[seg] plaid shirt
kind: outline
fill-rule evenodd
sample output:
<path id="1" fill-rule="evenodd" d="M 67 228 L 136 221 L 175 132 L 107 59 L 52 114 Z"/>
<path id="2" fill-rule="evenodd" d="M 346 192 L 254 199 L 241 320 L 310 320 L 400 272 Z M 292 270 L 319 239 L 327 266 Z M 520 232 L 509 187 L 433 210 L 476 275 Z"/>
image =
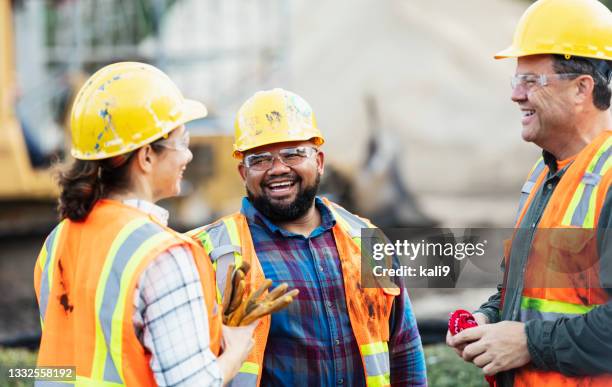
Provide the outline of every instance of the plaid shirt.
<path id="1" fill-rule="evenodd" d="M 347 308 L 340 262 L 334 238 L 331 230 L 335 223 L 333 215 L 320 198 L 316 198 L 315 204 L 321 215 L 322 224 L 307 237 L 289 232 L 276 226 L 256 210 L 245 197 L 242 204 L 242 212 L 247 218 L 257 255 L 266 277 L 272 280 L 274 287 L 286 281 L 290 288 L 298 288 L 300 293 L 296 300 L 287 308 L 272 315 L 270 333 L 265 350 L 262 385 L 269 386 L 327 386 L 336 385 L 359 386 L 365 385 L 364 371 L 357 343 L 352 331 Z M 392 384 L 398 386 L 426 386 L 425 362 L 420 338 L 408 295 L 404 288 L 395 301 L 391 318 L 389 322 L 391 335 L 389 345 Z"/>
<path id="2" fill-rule="evenodd" d="M 209 346 L 210 342 L 208 321 L 200 279 L 191 251 L 183 246 L 174 246 L 162 253 L 149 264 L 141 276 L 134 293 L 134 312 L 132 318 L 135 331 L 141 343 L 151 355 L 150 365 L 157 384 L 161 386 L 221 386 L 222 378 L 217 361 Z M 147 201 L 131 199 L 122 202 L 153 216 L 162 224 L 166 224 L 168 217 L 168 211 Z"/>

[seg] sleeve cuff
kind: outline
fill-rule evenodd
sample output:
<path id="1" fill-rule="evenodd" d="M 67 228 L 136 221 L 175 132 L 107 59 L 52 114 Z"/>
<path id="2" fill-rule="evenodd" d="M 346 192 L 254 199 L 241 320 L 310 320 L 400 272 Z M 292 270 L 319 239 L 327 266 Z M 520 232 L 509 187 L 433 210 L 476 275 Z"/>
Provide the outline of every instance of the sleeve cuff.
<path id="1" fill-rule="evenodd" d="M 495 323 L 500 321 L 498 312 L 496 309 L 488 308 L 481 308 L 477 310 L 472 313 L 479 313 L 484 314 L 487 318 L 489 323 Z"/>
<path id="2" fill-rule="evenodd" d="M 530 320 L 525 323 L 525 331 L 527 338 L 527 345 L 534 367 L 541 370 L 555 370 L 556 360 L 552 344 L 552 334 L 555 323 L 554 321 Z"/>

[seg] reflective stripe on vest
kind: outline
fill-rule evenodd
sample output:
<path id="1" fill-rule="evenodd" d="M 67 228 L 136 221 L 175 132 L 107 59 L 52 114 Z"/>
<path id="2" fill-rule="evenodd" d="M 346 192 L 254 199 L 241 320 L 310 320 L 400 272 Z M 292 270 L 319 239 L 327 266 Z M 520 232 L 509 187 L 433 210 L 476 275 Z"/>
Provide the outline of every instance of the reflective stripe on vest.
<path id="1" fill-rule="evenodd" d="M 599 149 L 586 170 L 582 180 L 574 194 L 562 221 L 562 225 L 568 225 L 586 228 L 593 228 L 595 216 L 597 192 L 601 178 L 610 168 L 610 159 L 612 140 L 610 136 Z"/>
<path id="2" fill-rule="evenodd" d="M 517 222 L 530 194 L 534 187 L 540 175 L 543 171 L 546 165 L 545 164 L 543 157 L 540 157 L 536 163 L 532 168 L 529 174 L 528 178 L 524 184 L 521 190 L 521 194 L 519 202 L 518 210 L 516 216 L 515 223 Z"/>
<path id="3" fill-rule="evenodd" d="M 383 341 L 361 345 L 360 347 L 366 374 L 366 386 L 385 386 L 390 385 L 390 362 L 387 342 L 381 342 Z M 374 228 L 374 226 L 365 220 L 349 212 L 340 206 L 327 201 L 328 207 L 341 227 L 345 230 L 357 245 L 361 248 L 361 229 L 366 228 Z"/>
<path id="4" fill-rule="evenodd" d="M 213 262 L 213 267 L 218 278 L 217 283 L 221 280 L 222 286 L 216 286 L 217 300 L 221 305 L 225 286 L 225 281 L 228 268 L 230 264 L 234 264 L 236 268 L 241 266 L 243 260 L 241 250 L 240 239 L 235 222 L 230 218 L 226 218 L 202 229 L 198 229 L 196 233 L 191 233 L 191 235 L 196 237 L 201 243 L 209 257 Z"/>
<path id="5" fill-rule="evenodd" d="M 562 317 L 575 317 L 586 313 L 600 305 L 580 305 L 561 301 L 536 298 L 522 296 L 521 303 L 520 315 L 523 322 L 534 319 L 540 319 L 548 321 L 553 321 Z"/>
<path id="6" fill-rule="evenodd" d="M 240 267 L 243 261 L 242 252 L 240 245 L 240 236 L 238 233 L 236 222 L 233 218 L 229 217 L 212 224 L 191 234 L 200 240 L 207 254 L 213 262 L 213 266 L 217 275 L 217 299 L 221 305 L 224 293 L 226 275 L 230 264 Z M 260 368 L 257 363 L 245 361 L 242 365 L 237 375 L 232 379 L 228 385 L 232 387 L 256 386 Z M 223 280 L 221 286 L 218 285 L 221 278 Z"/>
<path id="7" fill-rule="evenodd" d="M 123 330 L 124 320 L 133 318 L 123 315 L 127 303 L 134 300 L 127 300 L 128 289 L 133 276 L 138 266 L 151 250 L 160 243 L 166 243 L 174 237 L 160 226 L 152 223 L 145 217 L 134 220 L 125 225 L 115 238 L 107 255 L 96 289 L 95 344 L 91 378 L 91 384 L 100 381 L 123 384 L 123 366 L 122 362 Z"/>
<path id="8" fill-rule="evenodd" d="M 364 220 L 352 214 L 343 208 L 335 204 L 330 202 L 328 206 L 334 216 L 335 219 L 340 225 L 349 235 L 358 246 L 361 246 L 361 228 L 371 228 L 375 227 Z"/>
<path id="9" fill-rule="evenodd" d="M 385 386 L 390 385 L 390 363 L 388 349 L 388 344 L 385 342 L 377 342 L 375 343 L 367 344 L 360 347 L 362 355 L 364 356 L 364 362 L 366 366 L 366 386 Z"/>
<path id="10" fill-rule="evenodd" d="M 234 387 L 241 387 L 256 386 L 259 372 L 259 365 L 254 362 L 244 362 L 240 369 L 238 374 L 231 380 L 229 386 Z"/>
<path id="11" fill-rule="evenodd" d="M 55 259 L 58 246 L 58 242 L 61 236 L 61 233 L 67 221 L 62 221 L 51 233 L 48 237 L 42 250 L 39 259 L 42 273 L 40 295 L 40 302 L 39 309 L 42 329 L 44 326 L 44 319 L 47 308 L 49 295 L 51 290 L 55 265 Z"/>

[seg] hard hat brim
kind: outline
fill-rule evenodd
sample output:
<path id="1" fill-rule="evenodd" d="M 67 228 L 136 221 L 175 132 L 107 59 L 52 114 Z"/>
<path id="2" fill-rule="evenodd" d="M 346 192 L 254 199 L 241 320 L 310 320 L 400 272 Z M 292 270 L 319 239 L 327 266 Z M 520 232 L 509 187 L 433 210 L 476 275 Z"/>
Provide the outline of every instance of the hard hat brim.
<path id="1" fill-rule="evenodd" d="M 511 46 L 501 51 L 500 51 L 494 55 L 494 59 L 499 59 L 516 58 L 522 56 L 528 55 L 521 50 L 517 50 L 515 47 Z"/>
<path id="2" fill-rule="evenodd" d="M 208 113 L 206 106 L 202 103 L 198 101 L 189 99 L 185 99 L 183 107 L 182 123 L 186 123 L 193 120 L 206 117 Z"/>

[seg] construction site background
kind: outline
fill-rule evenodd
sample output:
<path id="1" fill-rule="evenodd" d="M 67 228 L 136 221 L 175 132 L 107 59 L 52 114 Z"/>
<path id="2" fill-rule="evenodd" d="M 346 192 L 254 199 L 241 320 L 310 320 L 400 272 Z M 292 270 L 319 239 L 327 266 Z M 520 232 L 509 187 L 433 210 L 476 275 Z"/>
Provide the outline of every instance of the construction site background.
<path id="1" fill-rule="evenodd" d="M 241 103 L 257 90 L 278 87 L 294 91 L 311 103 L 326 140 L 327 167 L 322 191 L 354 211 L 382 226 L 512 227 L 521 184 L 539 152 L 536 146 L 522 142 L 520 135 L 520 111 L 510 100 L 509 78 L 514 72 L 514 61 L 493 61 L 492 54 L 509 44 L 517 21 L 529 2 L 516 0 L 387 0 L 222 0 L 64 0 L 0 0 L 0 11 L 9 16 L 0 20 L 0 130 L 4 139 L 0 149 L 0 343 L 19 342 L 39 335 L 39 323 L 32 285 L 33 266 L 40 246 L 56 220 L 54 209 L 57 194 L 50 167 L 53 160 L 66 158 L 69 140 L 65 124 L 72 96 L 88 75 L 105 64 L 121 60 L 138 60 L 155 64 L 168 73 L 188 97 L 204 101 L 211 112 L 210 117 L 191 124 L 195 160 L 188 168 L 183 197 L 163 203 L 171 212 L 173 225 L 182 229 L 209 222 L 214 218 L 237 209 L 244 190 L 230 158 L 234 115 Z M 417 289 L 410 292 L 418 320 L 443 321 L 456 307 L 474 308 L 494 290 Z"/>

